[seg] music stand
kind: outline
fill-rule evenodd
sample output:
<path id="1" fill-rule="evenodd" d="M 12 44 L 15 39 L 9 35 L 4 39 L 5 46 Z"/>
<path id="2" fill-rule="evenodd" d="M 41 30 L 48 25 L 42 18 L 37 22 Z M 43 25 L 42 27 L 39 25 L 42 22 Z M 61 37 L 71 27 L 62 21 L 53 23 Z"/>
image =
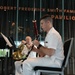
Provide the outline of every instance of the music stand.
<path id="1" fill-rule="evenodd" d="M 4 38 L 0 36 L 0 49 L 5 49 L 6 47 L 6 43 L 4 39 L 2 39 Z"/>
<path id="2" fill-rule="evenodd" d="M 8 51 L 4 57 L 0 57 L 2 62 L 2 66 L 1 64 L 2 67 L 2 71 L 0 72 L 4 75 L 8 75 Z M 10 50 L 9 52 L 10 52 L 9 58 L 10 57 L 12 56 L 12 51 L 10 47 L 8 46 L 7 45 L 7 44 L 3 37 L 0 35 L 0 49 L 3 50 L 1 49 L 5 50 L 6 48 Z M 12 37 L 7 37 L 10 42 L 15 46 L 14 41 Z M 11 58 L 11 60 L 12 60 L 12 59 Z M 12 64 L 12 63 L 11 62 L 11 64 Z"/>
<path id="3" fill-rule="evenodd" d="M 0 36 L 0 49 L 5 49 L 6 47 L 6 43 L 2 36 Z M 2 65 L 1 64 L 2 68 L 2 75 L 4 73 L 3 70 L 5 68 L 3 68 L 5 64 L 4 63 L 4 57 L 1 57 Z M 6 62 L 7 64 L 7 61 Z"/>

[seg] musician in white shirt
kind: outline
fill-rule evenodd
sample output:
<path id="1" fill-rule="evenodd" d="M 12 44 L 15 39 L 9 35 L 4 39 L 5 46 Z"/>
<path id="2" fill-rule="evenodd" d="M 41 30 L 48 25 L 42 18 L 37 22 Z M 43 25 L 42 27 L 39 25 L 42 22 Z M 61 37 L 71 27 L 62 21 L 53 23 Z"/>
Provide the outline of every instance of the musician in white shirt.
<path id="1" fill-rule="evenodd" d="M 24 55 L 27 55 L 29 51 L 30 50 L 31 50 L 31 46 L 32 40 L 30 36 L 26 36 L 26 39 L 24 40 L 22 40 L 21 44 L 24 44 L 24 47 L 21 53 Z M 22 75 L 22 65 L 21 67 L 22 63 L 22 60 L 18 61 L 16 61 L 15 64 L 15 75 Z M 35 58 L 36 56 L 36 52 L 32 51 L 31 51 L 28 57 L 26 60 L 29 58 Z"/>
<path id="2" fill-rule="evenodd" d="M 32 44 L 37 46 L 37 48 L 33 47 L 33 50 L 37 52 L 41 57 L 34 58 L 30 58 L 27 60 L 23 62 L 23 74 L 21 75 L 35 75 L 35 71 L 32 69 L 36 66 L 46 66 L 50 67 L 48 66 L 53 67 L 61 67 L 61 65 L 63 61 L 64 57 L 64 53 L 62 39 L 60 35 L 55 29 L 53 26 L 53 22 L 50 16 L 51 15 L 46 14 L 48 15 L 43 16 L 40 20 L 40 24 L 42 29 L 43 29 L 43 31 L 47 33 L 45 38 L 44 45 L 43 47 L 38 40 L 34 40 L 33 42 L 34 43 Z"/>

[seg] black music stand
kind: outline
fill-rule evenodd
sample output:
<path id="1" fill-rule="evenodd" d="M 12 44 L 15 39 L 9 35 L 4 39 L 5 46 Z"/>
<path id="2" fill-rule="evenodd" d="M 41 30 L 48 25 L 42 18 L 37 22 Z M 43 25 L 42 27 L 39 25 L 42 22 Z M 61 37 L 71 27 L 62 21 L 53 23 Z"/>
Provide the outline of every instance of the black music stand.
<path id="1" fill-rule="evenodd" d="M 8 52 L 7 52 L 5 57 L 0 57 L 1 61 L 2 61 L 2 64 L 1 67 L 3 68 L 1 70 L 2 75 L 8 75 Z M 9 55 L 10 59 L 12 55 L 12 51 L 11 48 L 9 46 L 8 47 L 6 42 L 3 37 L 0 35 L 0 49 L 6 49 L 6 48 L 10 50 L 10 55 Z M 12 37 L 8 37 L 8 39 L 13 44 L 13 46 L 15 46 L 14 42 Z M 12 60 L 12 59 L 11 60 Z M 12 61 L 11 61 L 12 62 Z M 12 64 L 12 63 L 11 64 Z"/>
<path id="2" fill-rule="evenodd" d="M 6 47 L 6 43 L 3 37 L 0 36 L 0 49 L 5 49 Z"/>
<path id="3" fill-rule="evenodd" d="M 7 57 L 0 57 L 2 62 L 1 68 L 3 68 L 1 70 L 3 71 L 1 72 L 2 74 L 7 75 L 7 71 L 4 72 L 4 69 L 5 71 L 7 66 L 4 62 L 5 59 L 6 61 L 5 62 L 7 63 Z M 0 36 L 0 49 L 5 49 L 6 47 L 6 43 L 4 39 L 2 39 L 4 38 Z M 5 70 L 4 68 L 5 65 Z M 6 74 L 4 74 L 4 73 L 5 73 Z"/>

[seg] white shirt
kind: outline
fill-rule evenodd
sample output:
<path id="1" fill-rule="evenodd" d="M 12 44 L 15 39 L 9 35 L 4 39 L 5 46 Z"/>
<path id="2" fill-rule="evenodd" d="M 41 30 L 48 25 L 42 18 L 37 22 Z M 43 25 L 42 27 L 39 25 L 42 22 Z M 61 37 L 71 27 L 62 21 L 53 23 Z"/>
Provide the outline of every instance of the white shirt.
<path id="1" fill-rule="evenodd" d="M 59 60 L 63 60 L 64 59 L 64 55 L 63 51 L 64 53 L 62 40 L 60 35 L 54 28 L 53 26 L 48 33 L 47 33 L 44 44 L 46 48 L 47 47 L 50 48 L 55 49 L 55 54 L 51 56 L 52 60 L 56 60 L 55 59 Z M 47 54 L 46 57 L 49 57 Z"/>
<path id="2" fill-rule="evenodd" d="M 22 54 L 23 54 L 27 55 L 30 50 L 25 46 L 27 45 L 24 45 L 24 49 L 22 50 Z M 36 52 L 32 51 L 31 51 L 28 57 L 28 58 L 32 58 L 31 57 L 33 58 L 36 57 Z"/>

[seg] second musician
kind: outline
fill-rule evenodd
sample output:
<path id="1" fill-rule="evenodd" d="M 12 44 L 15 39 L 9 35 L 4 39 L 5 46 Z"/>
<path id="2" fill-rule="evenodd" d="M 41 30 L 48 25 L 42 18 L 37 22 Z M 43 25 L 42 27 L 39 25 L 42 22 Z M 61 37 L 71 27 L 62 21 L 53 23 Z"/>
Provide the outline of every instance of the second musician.
<path id="1" fill-rule="evenodd" d="M 26 55 L 30 49 L 31 48 L 32 40 L 30 36 L 27 36 L 24 41 L 23 39 L 21 43 L 24 44 L 25 44 L 23 49 L 21 53 L 24 55 L 25 54 Z M 21 59 L 20 61 L 16 61 L 15 64 L 15 75 L 21 75 L 22 71 L 21 65 L 22 63 Z M 27 59 L 30 58 L 35 58 L 36 56 L 36 52 L 32 51 L 31 51 Z"/>

